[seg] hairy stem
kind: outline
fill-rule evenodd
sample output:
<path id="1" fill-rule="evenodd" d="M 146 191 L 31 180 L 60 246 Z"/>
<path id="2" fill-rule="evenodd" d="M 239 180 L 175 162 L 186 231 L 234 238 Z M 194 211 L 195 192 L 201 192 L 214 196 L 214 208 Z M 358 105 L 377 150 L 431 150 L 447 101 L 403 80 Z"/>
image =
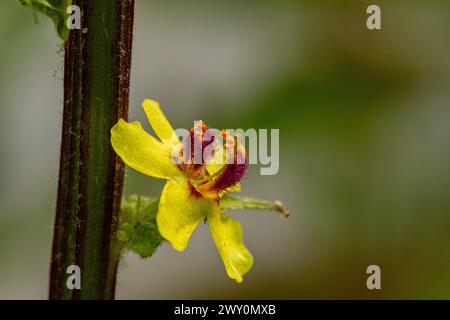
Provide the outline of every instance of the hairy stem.
<path id="1" fill-rule="evenodd" d="M 57 203 L 50 275 L 50 294 L 50 299 L 114 299 L 114 293 L 117 265 L 120 258 L 117 251 L 115 235 L 120 207 L 123 179 L 123 164 L 110 146 L 110 128 L 121 118 L 127 119 L 134 4 L 134 0 L 74 0 L 73 4 L 81 7 L 82 17 L 82 30 L 72 30 L 65 44 L 64 95 L 63 127 L 61 148 Z M 66 285 L 66 270 L 69 265 L 78 265 L 81 269 L 81 290 L 69 290 Z"/>

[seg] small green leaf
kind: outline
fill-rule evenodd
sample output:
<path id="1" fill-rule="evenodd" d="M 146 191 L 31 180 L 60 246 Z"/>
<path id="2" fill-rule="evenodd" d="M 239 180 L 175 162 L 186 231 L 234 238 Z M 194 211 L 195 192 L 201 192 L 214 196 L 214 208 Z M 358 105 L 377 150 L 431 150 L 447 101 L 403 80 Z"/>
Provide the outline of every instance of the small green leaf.
<path id="1" fill-rule="evenodd" d="M 46 15 L 52 19 L 54 23 L 57 30 L 58 34 L 64 41 L 68 39 L 69 34 L 69 30 L 67 27 L 66 22 L 70 15 L 67 11 L 68 6 L 72 5 L 72 0 L 19 0 L 20 3 L 25 6 L 30 7 L 34 10 L 42 13 Z"/>
<path id="2" fill-rule="evenodd" d="M 121 213 L 119 229 L 117 235 L 120 242 L 128 249 L 136 253 L 144 258 L 152 255 L 158 247 L 164 240 L 158 230 L 156 219 L 156 215 L 158 207 L 159 199 L 155 198 L 143 197 L 134 195 L 127 198 L 122 201 Z"/>
<path id="3" fill-rule="evenodd" d="M 281 201 L 270 201 L 254 198 L 233 196 L 226 194 L 221 198 L 220 205 L 222 210 L 236 210 L 251 209 L 262 210 L 275 211 L 281 213 L 283 216 L 288 217 L 290 213 L 283 205 Z"/>

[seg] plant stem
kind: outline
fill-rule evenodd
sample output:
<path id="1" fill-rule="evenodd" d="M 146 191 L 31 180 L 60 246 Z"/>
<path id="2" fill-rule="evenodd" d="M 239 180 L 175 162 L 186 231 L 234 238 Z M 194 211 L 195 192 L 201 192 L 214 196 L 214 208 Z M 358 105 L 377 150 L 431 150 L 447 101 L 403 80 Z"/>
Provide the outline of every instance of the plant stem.
<path id="1" fill-rule="evenodd" d="M 65 46 L 63 129 L 62 136 L 59 179 L 50 276 L 50 299 L 113 299 L 114 295 L 117 266 L 120 258 L 115 240 L 123 181 L 123 164 L 111 148 L 109 129 L 121 118 L 127 119 L 134 6 L 134 0 L 74 0 L 73 4 L 81 7 L 82 17 L 82 30 L 72 30 Z M 66 268 L 74 264 L 81 268 L 81 290 L 69 290 L 66 285 Z"/>

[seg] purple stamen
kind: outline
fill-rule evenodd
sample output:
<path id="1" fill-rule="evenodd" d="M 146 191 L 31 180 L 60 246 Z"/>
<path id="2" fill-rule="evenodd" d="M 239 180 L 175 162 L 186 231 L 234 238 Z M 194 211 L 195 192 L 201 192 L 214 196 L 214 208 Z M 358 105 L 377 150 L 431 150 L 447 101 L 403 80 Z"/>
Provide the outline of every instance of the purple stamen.
<path id="1" fill-rule="evenodd" d="M 248 166 L 247 162 L 243 164 L 227 164 L 214 183 L 214 189 L 222 191 L 235 185 L 245 176 Z"/>

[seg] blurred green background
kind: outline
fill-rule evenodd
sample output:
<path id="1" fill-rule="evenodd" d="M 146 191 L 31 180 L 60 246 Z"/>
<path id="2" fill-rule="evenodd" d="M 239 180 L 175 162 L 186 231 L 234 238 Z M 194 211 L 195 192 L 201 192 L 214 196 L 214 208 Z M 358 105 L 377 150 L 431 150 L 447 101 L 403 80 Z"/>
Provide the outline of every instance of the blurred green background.
<path id="1" fill-rule="evenodd" d="M 288 220 L 274 213 L 232 212 L 243 224 L 245 241 L 255 259 L 255 266 L 240 286 L 227 277 L 206 225 L 195 232 L 187 250 L 180 254 L 165 243 L 150 260 L 144 260 L 127 253 L 120 266 L 117 293 L 119 299 L 268 298 L 443 298 L 450 298 L 450 1 L 284 1 L 280 0 L 164 1 L 137 0 L 130 103 L 130 120 L 141 120 L 149 130 L 139 103 L 146 97 L 158 100 L 175 127 L 191 127 L 194 119 L 202 119 L 212 128 L 280 128 L 280 172 L 274 176 L 260 176 L 258 167 L 252 167 L 241 194 L 280 200 L 293 212 Z M 61 124 L 63 57 L 60 42 L 50 20 L 41 15 L 39 25 L 34 25 L 31 11 L 18 5 L 17 1 L 1 1 L 0 10 L 0 298 L 46 298 L 57 180 Z M 164 183 L 127 169 L 125 193 L 158 195 Z M 370 31 L 365 27 L 367 6 L 376 3 L 382 8 L 382 31 Z M 369 291 L 366 287 L 366 267 L 372 264 L 381 266 L 382 290 Z"/>

